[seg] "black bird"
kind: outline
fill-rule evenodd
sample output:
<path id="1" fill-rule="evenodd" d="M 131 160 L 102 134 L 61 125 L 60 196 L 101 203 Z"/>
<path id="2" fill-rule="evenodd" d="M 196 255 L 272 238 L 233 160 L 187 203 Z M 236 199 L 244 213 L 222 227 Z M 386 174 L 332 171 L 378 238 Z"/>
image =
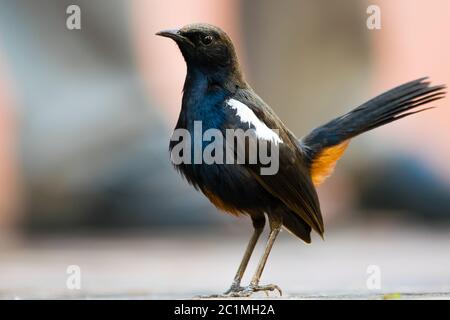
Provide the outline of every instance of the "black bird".
<path id="1" fill-rule="evenodd" d="M 226 33 L 215 26 L 204 24 L 192 24 L 177 30 L 160 31 L 157 35 L 174 39 L 187 63 L 187 76 L 184 84 L 181 110 L 176 127 L 194 134 L 194 121 L 202 121 L 202 130 L 217 129 L 224 131 L 228 129 L 254 129 L 256 140 L 268 140 L 279 149 L 279 171 L 273 175 L 262 175 L 259 170 L 262 164 L 200 164 L 180 163 L 175 165 L 188 182 L 203 193 L 217 208 L 236 215 L 246 214 L 252 219 L 254 231 L 230 289 L 225 292 L 225 296 L 248 296 L 257 291 L 281 291 L 277 285 L 260 285 L 259 281 L 269 253 L 282 226 L 308 244 L 311 240 L 310 234 L 312 229 L 323 237 L 324 227 L 316 188 L 333 170 L 337 160 L 342 156 L 351 138 L 370 130 L 399 119 L 429 109 L 418 107 L 444 97 L 443 85 L 433 86 L 424 78 L 409 82 L 383 93 L 344 115 L 336 118 L 317 128 L 301 139 L 296 138 L 271 109 L 253 90 L 243 77 L 232 41 Z M 264 254 L 248 287 L 241 287 L 241 280 L 257 241 L 265 225 L 267 215 L 270 231 Z M 177 143 L 171 139 L 170 151 Z"/>

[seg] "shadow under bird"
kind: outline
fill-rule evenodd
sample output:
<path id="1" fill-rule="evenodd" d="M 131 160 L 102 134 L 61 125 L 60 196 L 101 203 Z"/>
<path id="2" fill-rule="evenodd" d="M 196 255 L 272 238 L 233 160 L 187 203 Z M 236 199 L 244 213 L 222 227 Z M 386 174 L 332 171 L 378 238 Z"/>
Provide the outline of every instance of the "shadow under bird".
<path id="1" fill-rule="evenodd" d="M 246 214 L 252 219 L 254 231 L 230 288 L 222 296 L 249 296 L 255 292 L 281 290 L 276 284 L 260 285 L 260 278 L 274 242 L 282 227 L 307 243 L 311 241 L 310 233 L 313 229 L 323 238 L 324 226 L 316 189 L 332 172 L 338 159 L 342 156 L 351 139 L 360 134 L 386 124 L 428 109 L 419 107 L 444 97 L 444 85 L 433 86 L 424 78 L 412 81 L 394 88 L 366 102 L 344 115 L 336 118 L 315 129 L 300 140 L 288 129 L 269 106 L 256 94 L 243 77 L 232 41 L 226 33 L 215 26 L 204 24 L 192 24 L 177 30 L 160 31 L 157 35 L 170 38 L 176 42 L 187 64 L 187 75 L 184 85 L 181 111 L 175 129 L 184 129 L 194 135 L 194 121 L 201 121 L 203 131 L 213 128 L 223 131 L 230 129 L 254 130 L 256 140 L 270 140 L 270 144 L 276 144 L 279 152 L 279 171 L 272 175 L 262 175 L 260 171 L 261 163 L 253 164 L 199 164 L 183 163 L 174 165 L 192 186 L 203 193 L 217 208 L 236 215 Z M 266 215 L 271 227 L 265 250 L 249 285 L 245 287 L 241 286 L 241 280 L 258 239 L 265 225 Z M 175 141 L 170 141 L 170 151 L 174 147 Z"/>

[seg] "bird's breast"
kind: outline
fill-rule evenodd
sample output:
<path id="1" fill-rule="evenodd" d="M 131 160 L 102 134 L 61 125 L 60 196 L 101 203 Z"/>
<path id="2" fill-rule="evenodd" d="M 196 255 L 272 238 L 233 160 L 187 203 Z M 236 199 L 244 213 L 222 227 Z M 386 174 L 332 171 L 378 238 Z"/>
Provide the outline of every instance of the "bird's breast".
<path id="1" fill-rule="evenodd" d="M 266 126 L 259 121 L 253 113 L 246 112 L 244 105 L 234 109 L 229 96 L 222 92 L 218 92 L 207 94 L 194 94 L 187 92 L 188 96 L 183 97 L 183 106 L 174 134 L 179 137 L 176 132 L 183 129 L 190 137 L 182 142 L 171 139 L 170 148 L 172 157 L 173 150 L 178 150 L 177 145 L 184 143 L 183 153 L 190 155 L 189 160 L 182 163 L 174 164 L 177 169 L 187 180 L 192 185 L 204 193 L 215 206 L 224 211 L 236 214 L 259 209 L 263 210 L 269 206 L 272 198 L 249 171 L 242 165 L 236 163 L 226 164 L 226 141 L 223 140 L 222 149 L 223 153 L 222 161 L 211 163 L 205 163 L 204 158 L 205 150 L 217 141 L 207 137 L 206 133 L 212 129 L 222 134 L 223 139 L 226 139 L 226 129 L 238 127 L 260 129 L 259 133 L 272 140 L 279 138 L 266 130 Z M 200 159 L 195 154 L 201 154 Z"/>

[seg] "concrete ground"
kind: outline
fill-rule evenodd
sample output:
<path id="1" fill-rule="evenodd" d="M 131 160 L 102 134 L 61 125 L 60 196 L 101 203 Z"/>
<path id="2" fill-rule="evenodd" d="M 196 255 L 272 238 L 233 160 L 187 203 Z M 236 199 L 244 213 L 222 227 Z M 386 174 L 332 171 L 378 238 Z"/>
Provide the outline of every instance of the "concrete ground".
<path id="1" fill-rule="evenodd" d="M 0 299 L 55 298 L 102 299 L 188 299 L 201 294 L 220 293 L 229 287 L 251 231 L 239 226 L 238 230 L 185 234 L 166 232 L 150 236 L 137 235 L 68 237 L 55 237 L 8 243 L 2 242 L 0 253 Z M 262 278 L 262 283 L 277 283 L 283 290 L 286 299 L 450 299 L 450 233 L 447 228 L 442 230 L 411 227 L 360 224 L 351 228 L 330 230 L 324 242 L 315 236 L 311 245 L 305 245 L 284 231 L 275 245 Z M 67 268 L 71 265 L 79 266 L 81 273 L 81 288 L 77 290 L 67 288 L 68 275 Z M 368 274 L 368 267 L 373 265 L 379 271 L 380 289 L 368 289 L 367 284 L 376 274 Z M 262 242 L 257 248 L 245 278 L 247 284 L 262 250 Z M 271 294 L 270 298 L 277 298 L 277 294 Z M 255 298 L 264 298 L 263 293 Z"/>

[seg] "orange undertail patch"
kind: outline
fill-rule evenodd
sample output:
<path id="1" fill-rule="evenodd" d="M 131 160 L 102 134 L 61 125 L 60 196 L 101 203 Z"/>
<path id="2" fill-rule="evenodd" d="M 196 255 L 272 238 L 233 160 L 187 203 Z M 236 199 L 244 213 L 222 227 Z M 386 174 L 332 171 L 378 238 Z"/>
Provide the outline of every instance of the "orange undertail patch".
<path id="1" fill-rule="evenodd" d="M 347 140 L 335 146 L 326 148 L 323 150 L 315 157 L 311 166 L 311 177 L 314 185 L 319 186 L 327 177 L 331 175 L 336 165 L 337 161 L 342 156 L 346 149 L 350 141 L 351 140 Z"/>

